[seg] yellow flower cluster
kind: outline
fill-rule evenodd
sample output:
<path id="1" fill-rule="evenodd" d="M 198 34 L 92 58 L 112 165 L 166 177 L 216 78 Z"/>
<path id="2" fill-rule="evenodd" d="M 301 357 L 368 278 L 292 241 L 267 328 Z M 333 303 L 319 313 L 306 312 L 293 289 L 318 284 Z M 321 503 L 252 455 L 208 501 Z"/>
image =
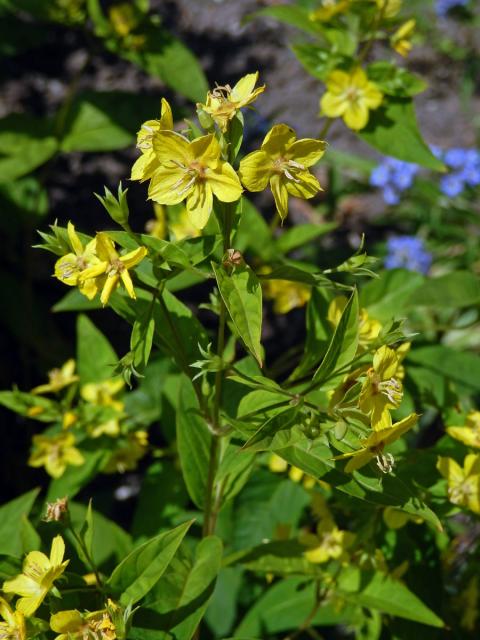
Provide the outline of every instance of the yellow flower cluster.
<path id="1" fill-rule="evenodd" d="M 453 504 L 465 507 L 475 513 L 480 515 L 480 453 L 469 453 L 465 456 L 462 467 L 452 458 L 439 456 L 437 463 L 437 468 L 442 476 L 447 480 L 447 494 L 449 499 Z M 467 414 L 464 425 L 447 427 L 447 433 L 453 438 L 474 449 L 480 449 L 480 411 L 472 410 Z"/>
<path id="2" fill-rule="evenodd" d="M 140 247 L 124 255 L 119 255 L 115 249 L 115 245 L 107 233 L 102 232 L 84 246 L 76 232 L 73 224 L 69 221 L 67 229 L 69 241 L 73 252 L 63 256 L 56 262 L 54 276 L 68 286 L 77 286 L 80 292 L 89 299 L 93 299 L 99 290 L 101 290 L 100 300 L 104 306 L 108 303 L 109 298 L 121 281 L 130 297 L 135 299 L 136 297 L 129 271 L 139 263 L 146 255 L 148 250 L 144 247 Z"/>
<path id="3" fill-rule="evenodd" d="M 275 125 L 265 137 L 260 150 L 252 152 L 242 159 L 237 173 L 228 159 L 229 147 L 228 134 L 231 121 L 241 109 L 252 104 L 264 90 L 264 86 L 255 88 L 259 73 L 245 75 L 232 89 L 229 85 L 218 86 L 208 94 L 205 104 L 197 104 L 201 122 L 207 117 L 212 124 L 208 133 L 192 140 L 173 130 L 172 112 L 167 100 L 162 100 L 161 119 L 146 121 L 138 133 L 137 146 L 142 153 L 133 166 L 131 179 L 150 182 L 148 192 L 149 198 L 160 205 L 173 205 L 185 202 L 187 214 L 192 225 L 197 229 L 203 229 L 207 223 L 213 208 L 214 198 L 224 203 L 238 202 L 244 187 L 253 192 L 261 191 L 270 186 L 274 197 L 277 210 L 283 221 L 288 211 L 288 195 L 309 199 L 322 190 L 317 180 L 308 170 L 324 153 L 325 143 L 311 139 L 297 140 L 294 131 L 285 124 Z M 212 131 L 215 124 L 218 128 L 217 132 Z"/>

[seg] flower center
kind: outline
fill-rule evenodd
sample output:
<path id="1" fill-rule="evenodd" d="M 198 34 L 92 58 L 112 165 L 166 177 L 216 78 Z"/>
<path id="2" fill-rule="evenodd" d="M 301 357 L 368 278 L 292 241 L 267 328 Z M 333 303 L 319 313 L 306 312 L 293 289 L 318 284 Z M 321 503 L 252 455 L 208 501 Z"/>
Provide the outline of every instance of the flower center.
<path id="1" fill-rule="evenodd" d="M 387 380 L 381 380 L 380 376 L 371 368 L 368 373 L 372 389 L 372 394 L 374 395 L 383 394 L 393 406 L 398 407 L 402 399 L 402 387 L 400 382 L 393 377 Z"/>
<path id="2" fill-rule="evenodd" d="M 385 454 L 379 453 L 376 457 L 377 465 L 382 472 L 386 474 L 391 473 L 393 469 L 395 462 L 393 455 L 390 453 Z"/>
<path id="3" fill-rule="evenodd" d="M 299 171 L 305 170 L 305 166 L 293 160 L 285 158 L 281 156 L 273 161 L 273 171 L 276 173 L 283 174 L 287 179 L 291 180 L 296 183 L 299 183 L 301 180 L 294 176 Z"/>
<path id="4" fill-rule="evenodd" d="M 194 160 L 187 166 L 180 162 L 175 160 L 171 161 L 183 171 L 183 175 L 172 185 L 171 190 L 177 191 L 178 195 L 183 195 L 198 181 L 206 180 L 207 176 L 207 167 L 197 160 Z"/>
<path id="5" fill-rule="evenodd" d="M 117 258 L 111 261 L 108 268 L 107 269 L 107 275 L 109 276 L 113 276 L 119 274 L 120 274 L 125 270 L 125 266 L 121 260 Z"/>
<path id="6" fill-rule="evenodd" d="M 450 501 L 455 504 L 461 504 L 471 496 L 474 494 L 474 489 L 471 482 L 469 480 L 465 480 L 464 482 L 458 485 L 453 487 L 449 487 L 447 492 L 449 497 Z"/>
<path id="7" fill-rule="evenodd" d="M 350 85 L 346 90 L 344 96 L 347 101 L 355 104 L 359 101 L 361 96 L 361 92 L 358 87 L 354 85 Z"/>

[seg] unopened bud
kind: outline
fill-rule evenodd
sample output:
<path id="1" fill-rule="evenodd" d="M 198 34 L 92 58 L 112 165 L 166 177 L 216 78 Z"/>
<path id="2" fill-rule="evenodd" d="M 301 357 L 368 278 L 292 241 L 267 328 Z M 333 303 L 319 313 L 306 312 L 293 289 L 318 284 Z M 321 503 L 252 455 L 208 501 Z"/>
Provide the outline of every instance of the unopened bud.
<path id="1" fill-rule="evenodd" d="M 68 497 L 58 499 L 52 503 L 47 503 L 47 507 L 46 512 L 44 519 L 46 522 L 59 521 L 63 520 L 68 512 Z"/>

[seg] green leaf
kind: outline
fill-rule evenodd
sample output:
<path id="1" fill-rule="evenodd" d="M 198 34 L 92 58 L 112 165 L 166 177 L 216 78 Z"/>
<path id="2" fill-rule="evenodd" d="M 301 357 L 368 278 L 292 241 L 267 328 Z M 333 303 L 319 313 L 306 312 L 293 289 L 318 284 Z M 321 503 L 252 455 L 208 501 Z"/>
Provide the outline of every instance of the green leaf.
<path id="1" fill-rule="evenodd" d="M 332 374 L 351 362 L 355 355 L 358 344 L 358 332 L 359 318 L 358 297 L 356 289 L 350 297 L 332 337 L 326 353 L 319 367 L 316 371 L 313 377 L 313 381 L 318 385 L 328 379 Z"/>
<path id="2" fill-rule="evenodd" d="M 208 84 L 199 62 L 190 50 L 179 40 L 173 36 L 161 26 L 152 23 L 144 26 L 139 35 L 145 38 L 142 48 L 138 51 L 124 48 L 116 42 L 106 42 L 108 46 L 121 56 L 142 68 L 150 75 L 159 77 L 171 88 L 194 102 L 205 100 L 208 89 Z"/>
<path id="3" fill-rule="evenodd" d="M 0 120 L 0 183 L 8 183 L 32 171 L 46 162 L 56 153 L 58 146 L 56 138 L 52 135 L 46 122 L 24 114 L 12 114 Z"/>
<path id="4" fill-rule="evenodd" d="M 299 247 L 305 246 L 307 243 L 312 242 L 317 238 L 328 233 L 336 228 L 338 224 L 334 222 L 319 224 L 306 224 L 296 225 L 283 233 L 278 239 L 276 245 L 281 254 L 285 254 Z"/>
<path id="5" fill-rule="evenodd" d="M 438 628 L 444 628 L 444 622 L 432 611 L 413 593 L 402 582 L 393 579 L 387 575 L 379 572 L 365 572 L 352 566 L 342 569 L 338 577 L 338 585 L 334 591 L 344 597 L 348 602 L 375 609 L 393 616 L 397 616 Z"/>
<path id="6" fill-rule="evenodd" d="M 324 291 L 321 289 L 313 288 L 311 297 L 307 305 L 306 314 L 306 330 L 307 334 L 303 356 L 299 364 L 289 379 L 294 380 L 299 379 L 319 363 L 326 350 L 328 342 L 328 337 L 331 331 L 331 326 L 327 319 L 329 302 Z"/>
<path id="7" fill-rule="evenodd" d="M 119 526 L 113 521 L 107 518 L 99 512 L 92 509 L 90 517 L 88 514 L 89 507 L 77 502 L 69 502 L 69 512 L 73 526 L 78 530 L 91 518 L 91 524 L 88 525 L 87 542 L 92 557 L 99 568 L 105 565 L 109 566 L 113 563 L 117 564 L 130 553 L 132 546 L 131 537 Z"/>
<path id="8" fill-rule="evenodd" d="M 182 472 L 189 494 L 196 505 L 202 509 L 205 501 L 210 455 L 210 446 L 212 437 L 203 417 L 201 416 L 197 400 L 190 382 L 184 378 L 180 387 L 179 403 L 176 415 L 177 443 Z"/>
<path id="9" fill-rule="evenodd" d="M 309 19 L 307 11 L 300 7 L 288 4 L 282 4 L 280 5 L 267 7 L 256 12 L 247 18 L 252 19 L 258 17 L 269 17 L 294 27 L 311 34 L 319 36 L 320 33 L 315 23 Z"/>
<path id="10" fill-rule="evenodd" d="M 318 567 L 307 560 L 304 556 L 305 547 L 295 539 L 268 542 L 265 542 L 251 549 L 243 550 L 226 557 L 224 561 L 224 566 L 240 565 L 249 570 L 265 574 L 274 574 L 282 576 L 291 575 L 319 575 Z"/>
<path id="11" fill-rule="evenodd" d="M 19 533 L 30 512 L 39 493 L 40 489 L 36 488 L 0 506 L 0 548 L 2 554 L 14 556 L 20 556 L 24 553 L 31 550 L 23 546 L 23 538 Z"/>
<path id="12" fill-rule="evenodd" d="M 102 93 L 93 91 L 80 93 L 75 99 L 69 112 L 64 127 L 63 136 L 61 142 L 61 150 L 66 152 L 77 151 L 110 151 L 124 148 L 132 144 L 140 123 L 145 120 L 152 118 L 152 114 L 156 114 L 159 108 L 158 101 L 148 97 L 125 92 L 106 92 Z"/>
<path id="13" fill-rule="evenodd" d="M 296 428 L 298 424 L 298 409 L 295 407 L 286 410 L 268 419 L 248 440 L 244 445 L 244 449 L 251 452 L 257 451 L 281 449 L 302 438 L 302 433 L 300 429 Z"/>
<path id="14" fill-rule="evenodd" d="M 157 640 L 168 640 L 172 638 L 179 640 L 191 640 L 212 596 L 217 576 L 221 566 L 222 552 L 222 541 L 213 535 L 200 540 L 193 557 L 183 546 L 144 604 L 145 608 L 143 616 L 139 615 L 135 624 L 141 627 L 148 626 L 152 630 L 148 636 L 137 636 L 143 638 L 148 637 Z M 136 629 L 132 629 L 131 636 L 133 640 L 137 638 Z"/>
<path id="15" fill-rule="evenodd" d="M 458 351 L 443 345 L 431 345 L 433 346 L 415 347 L 407 357 L 407 361 L 418 365 L 433 372 L 441 375 L 469 393 L 480 391 L 480 357 L 476 354 Z"/>
<path id="16" fill-rule="evenodd" d="M 110 378 L 114 375 L 114 369 L 118 362 L 118 358 L 106 337 L 99 331 L 86 315 L 79 315 L 77 322 L 77 368 L 82 384 L 93 382 L 98 382 Z"/>
<path id="17" fill-rule="evenodd" d="M 382 272 L 379 278 L 366 283 L 362 288 L 360 298 L 361 306 L 366 308 L 370 316 L 383 324 L 391 320 L 395 317 L 401 317 L 406 315 L 409 301 L 416 290 L 421 286 L 425 279 L 420 273 L 401 269 L 394 269 Z"/>
<path id="18" fill-rule="evenodd" d="M 114 570 L 107 582 L 107 586 L 119 595 L 119 601 L 123 606 L 133 605 L 141 599 L 154 587 L 165 571 L 175 554 L 193 521 L 188 521 L 169 531 L 162 533 L 134 549 Z"/>
<path id="19" fill-rule="evenodd" d="M 373 63 L 368 66 L 368 77 L 377 84 L 382 92 L 389 95 L 397 97 L 411 97 L 423 91 L 427 88 L 427 83 L 418 76 L 404 69 L 386 61 L 379 61 Z"/>
<path id="20" fill-rule="evenodd" d="M 219 290 L 237 334 L 261 367 L 262 365 L 261 328 L 262 324 L 262 292 L 260 283 L 252 269 L 247 265 L 236 267 L 230 275 L 223 266 L 212 264 Z"/>
<path id="21" fill-rule="evenodd" d="M 220 570 L 212 597 L 205 615 L 205 621 L 217 638 L 231 632 L 237 616 L 237 612 L 239 596 L 239 592 L 242 585 L 242 572 L 240 567 L 227 567 Z"/>
<path id="22" fill-rule="evenodd" d="M 250 476 L 255 460 L 255 455 L 247 453 L 239 446 L 229 443 L 223 456 L 216 474 L 215 483 L 223 487 L 222 496 L 222 505 L 227 502 L 240 492 Z"/>
<path id="23" fill-rule="evenodd" d="M 155 319 L 148 313 L 134 323 L 131 335 L 130 343 L 130 347 L 133 354 L 133 366 L 138 373 L 143 374 L 148 363 L 153 342 L 153 338 L 155 329 Z"/>
<path id="24" fill-rule="evenodd" d="M 456 271 L 439 277 L 427 279 L 420 287 L 415 290 L 409 299 L 409 305 L 414 307 L 421 306 L 428 306 L 441 309 L 448 307 L 451 308 L 460 308 L 477 304 L 480 302 L 480 282 L 478 276 L 468 271 Z"/>
<path id="25" fill-rule="evenodd" d="M 98 297 L 90 301 L 86 296 L 82 295 L 77 288 L 73 288 L 60 299 L 52 308 L 52 312 L 87 311 L 98 309 L 103 308 L 99 298 Z"/>
<path id="26" fill-rule="evenodd" d="M 0 391 L 0 404 L 20 415 L 29 417 L 29 410 L 33 408 L 40 408 L 41 412 L 35 415 L 33 419 L 43 422 L 52 422 L 61 419 L 62 413 L 58 404 L 52 400 L 33 394 L 15 390 L 11 391 Z"/>
<path id="27" fill-rule="evenodd" d="M 420 134 L 417 123 L 413 104 L 411 99 L 387 98 L 378 109 L 370 112 L 369 122 L 365 128 L 358 132 L 359 137 L 387 156 L 393 156 L 401 160 L 418 164 L 431 169 L 439 171 L 445 171 L 443 163 L 434 156 Z"/>
<path id="28" fill-rule="evenodd" d="M 315 601 L 315 587 L 313 582 L 306 583 L 305 578 L 293 577 L 276 583 L 261 596 L 247 613 L 235 631 L 234 638 L 249 637 L 261 637 L 298 628 L 307 618 L 313 609 Z M 349 606 L 340 608 L 334 603 L 325 601 L 320 608 L 311 622 L 311 626 L 332 626 L 340 624 L 352 624 L 356 618 L 356 608 Z"/>

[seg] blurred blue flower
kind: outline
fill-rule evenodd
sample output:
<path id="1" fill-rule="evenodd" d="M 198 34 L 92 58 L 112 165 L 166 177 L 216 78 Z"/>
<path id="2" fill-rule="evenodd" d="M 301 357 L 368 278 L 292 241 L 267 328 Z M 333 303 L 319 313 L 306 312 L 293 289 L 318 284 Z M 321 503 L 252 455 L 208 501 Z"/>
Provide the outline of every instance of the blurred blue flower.
<path id="1" fill-rule="evenodd" d="M 401 192 L 409 188 L 412 184 L 415 176 L 418 170 L 418 165 L 387 157 L 376 168 L 372 170 L 370 177 L 370 183 L 371 185 L 382 189 L 382 195 L 385 202 L 390 205 L 397 204 L 400 200 Z"/>
<path id="2" fill-rule="evenodd" d="M 441 17 L 445 17 L 452 8 L 459 6 L 465 6 L 469 0 L 437 0 L 436 5 L 436 11 L 437 15 Z"/>
<path id="3" fill-rule="evenodd" d="M 385 259 L 384 264 L 386 269 L 402 268 L 426 274 L 431 266 L 432 260 L 432 256 L 425 248 L 423 240 L 415 236 L 397 236 L 390 238 L 387 242 L 387 246 L 388 254 Z"/>
<path id="4" fill-rule="evenodd" d="M 452 171 L 447 175 L 443 176 L 440 181 L 440 188 L 443 193 L 449 197 L 454 197 L 462 193 L 466 186 L 474 187 L 480 185 L 480 152 L 475 149 L 451 148 L 443 153 L 443 157 L 441 158 Z"/>

